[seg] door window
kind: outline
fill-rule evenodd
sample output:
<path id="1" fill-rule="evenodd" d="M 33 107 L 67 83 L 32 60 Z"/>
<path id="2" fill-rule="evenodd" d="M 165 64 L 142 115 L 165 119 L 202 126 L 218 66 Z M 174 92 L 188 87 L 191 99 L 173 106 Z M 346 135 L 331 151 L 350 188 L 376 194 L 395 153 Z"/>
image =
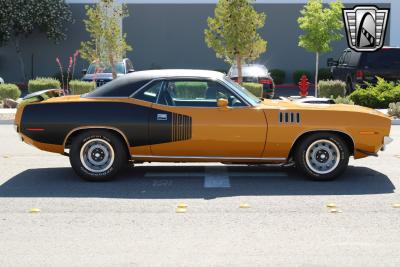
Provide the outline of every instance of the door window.
<path id="1" fill-rule="evenodd" d="M 235 107 L 245 106 L 245 104 L 226 88 L 217 82 L 211 81 L 187 80 L 174 80 L 172 81 L 168 81 L 160 94 L 159 100 L 159 104 L 174 106 L 197 107 L 217 107 L 217 100 L 221 98 L 228 100 L 228 106 Z"/>
<path id="2" fill-rule="evenodd" d="M 162 81 L 156 81 L 147 86 L 139 92 L 133 96 L 136 100 L 137 99 L 153 103 L 156 103 L 157 99 L 163 83 Z"/>

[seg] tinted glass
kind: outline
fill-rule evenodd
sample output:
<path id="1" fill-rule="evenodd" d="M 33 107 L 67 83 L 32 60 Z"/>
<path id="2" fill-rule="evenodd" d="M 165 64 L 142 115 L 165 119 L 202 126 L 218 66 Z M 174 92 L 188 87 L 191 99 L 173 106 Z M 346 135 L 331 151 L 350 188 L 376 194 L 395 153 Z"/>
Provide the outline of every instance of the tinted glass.
<path id="1" fill-rule="evenodd" d="M 351 51 L 351 56 L 348 64 L 351 66 L 358 66 L 359 61 L 361 54 L 360 52 Z"/>
<path id="2" fill-rule="evenodd" d="M 245 65 L 243 66 L 242 67 L 242 76 L 253 77 L 266 77 L 268 74 L 268 70 L 265 66 L 261 65 Z M 234 67 L 231 67 L 229 74 L 230 77 L 237 77 L 238 75 L 238 71 L 236 66 L 232 66 Z"/>
<path id="3" fill-rule="evenodd" d="M 158 94 L 162 86 L 162 81 L 156 81 L 158 82 L 154 82 L 139 92 L 140 93 L 135 94 L 133 98 L 149 102 L 155 103 L 157 99 Z"/>
<path id="4" fill-rule="evenodd" d="M 363 53 L 361 61 L 362 66 L 368 66 L 372 68 L 400 68 L 400 49 L 385 49 L 385 48 L 378 51 L 370 53 Z"/>
<path id="5" fill-rule="evenodd" d="M 228 100 L 228 105 L 232 107 L 245 106 L 239 99 L 223 86 L 216 82 L 210 81 L 195 81 L 185 80 L 183 81 L 178 80 L 174 81 L 169 81 L 166 87 L 160 95 L 159 102 L 161 104 L 173 106 L 200 107 L 217 107 L 217 99 L 223 98 Z"/>
<path id="6" fill-rule="evenodd" d="M 125 78 L 121 77 L 116 79 L 97 88 L 93 91 L 84 96 L 89 97 L 128 97 L 131 95 L 147 83 L 149 82 L 148 80 L 134 81 L 130 79 Z"/>

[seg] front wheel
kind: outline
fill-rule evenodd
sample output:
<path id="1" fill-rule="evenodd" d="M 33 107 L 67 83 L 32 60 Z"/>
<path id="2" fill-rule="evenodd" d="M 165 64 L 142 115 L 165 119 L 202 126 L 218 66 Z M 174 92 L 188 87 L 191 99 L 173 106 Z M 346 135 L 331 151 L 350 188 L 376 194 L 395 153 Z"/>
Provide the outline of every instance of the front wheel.
<path id="1" fill-rule="evenodd" d="M 299 144 L 295 151 L 294 157 L 297 168 L 311 179 L 322 181 L 335 179 L 344 172 L 348 165 L 349 157 L 349 150 L 346 143 L 340 136 L 330 133 L 317 133 L 309 136 L 303 139 Z"/>
<path id="2" fill-rule="evenodd" d="M 123 167 L 127 161 L 127 156 L 123 142 L 115 135 L 110 132 L 101 130 L 92 130 L 81 133 L 73 140 L 70 152 L 70 162 L 72 167 L 77 174 L 83 178 L 90 181 L 107 181 L 114 177 Z"/>

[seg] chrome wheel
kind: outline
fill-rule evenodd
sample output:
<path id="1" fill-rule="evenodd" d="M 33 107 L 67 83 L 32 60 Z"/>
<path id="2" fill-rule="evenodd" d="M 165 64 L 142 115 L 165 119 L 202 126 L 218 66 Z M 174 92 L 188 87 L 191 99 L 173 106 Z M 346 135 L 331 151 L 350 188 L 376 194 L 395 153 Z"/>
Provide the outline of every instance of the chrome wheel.
<path id="1" fill-rule="evenodd" d="M 334 170 L 338 166 L 340 159 L 340 154 L 338 146 L 334 142 L 325 139 L 321 139 L 314 142 L 307 148 L 306 155 L 306 163 L 309 168 L 314 172 L 320 174 L 325 174 L 329 173 Z"/>
<path id="2" fill-rule="evenodd" d="M 107 171 L 111 167 L 114 162 L 115 155 L 112 146 L 106 140 L 102 139 L 91 139 L 86 142 L 81 148 L 80 153 L 80 159 L 83 166 L 89 171 L 95 173 L 99 173 Z"/>

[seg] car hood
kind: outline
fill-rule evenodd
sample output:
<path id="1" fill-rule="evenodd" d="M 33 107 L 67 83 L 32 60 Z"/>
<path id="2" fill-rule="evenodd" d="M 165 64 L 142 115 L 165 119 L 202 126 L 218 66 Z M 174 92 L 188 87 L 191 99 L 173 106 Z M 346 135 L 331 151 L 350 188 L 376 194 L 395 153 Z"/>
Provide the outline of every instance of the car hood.
<path id="1" fill-rule="evenodd" d="M 336 104 L 316 104 L 304 103 L 296 102 L 288 100 L 270 100 L 266 99 L 261 103 L 260 107 L 264 109 L 276 108 L 286 110 L 284 109 L 292 110 L 290 109 L 297 110 L 304 110 L 327 111 L 334 111 L 349 112 L 364 113 L 381 116 L 386 118 L 390 118 L 387 115 L 377 110 L 361 106 L 356 105 Z"/>

